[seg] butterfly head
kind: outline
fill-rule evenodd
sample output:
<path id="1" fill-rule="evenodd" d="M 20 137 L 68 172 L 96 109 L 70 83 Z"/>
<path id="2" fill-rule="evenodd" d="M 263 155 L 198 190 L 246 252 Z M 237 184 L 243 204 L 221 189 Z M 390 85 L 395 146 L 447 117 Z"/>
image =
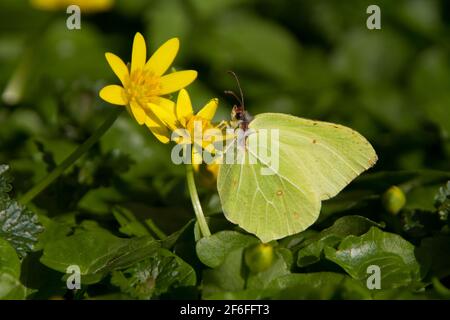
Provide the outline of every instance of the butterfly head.
<path id="1" fill-rule="evenodd" d="M 232 70 L 227 72 L 233 75 L 236 80 L 240 93 L 240 97 L 233 91 L 228 90 L 223 93 L 233 96 L 237 100 L 238 104 L 233 106 L 231 113 L 231 123 L 233 127 L 239 127 L 244 131 L 248 129 L 248 125 L 252 118 L 249 113 L 245 110 L 244 99 L 243 93 L 237 76 Z"/>

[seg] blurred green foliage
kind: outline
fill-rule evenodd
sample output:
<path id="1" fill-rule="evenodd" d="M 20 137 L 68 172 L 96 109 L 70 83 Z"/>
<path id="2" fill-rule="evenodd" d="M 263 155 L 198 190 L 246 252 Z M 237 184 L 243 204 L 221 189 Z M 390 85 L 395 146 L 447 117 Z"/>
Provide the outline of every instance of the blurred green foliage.
<path id="1" fill-rule="evenodd" d="M 238 232 L 225 236 L 231 246 L 222 249 L 220 234 L 209 243 L 199 242 L 196 253 L 190 200 L 185 190 L 184 169 L 169 162 L 170 146 L 159 144 L 146 128 L 140 127 L 124 113 L 98 144 L 29 206 L 38 215 L 45 229 L 32 252 L 22 262 L 22 276 L 11 246 L 0 238 L 0 251 L 12 257 L 5 264 L 0 256 L 1 277 L 0 284 L 8 293 L 2 298 L 21 297 L 47 298 L 64 294 L 66 298 L 109 297 L 116 292 L 136 298 L 169 297 L 238 298 L 402 298 L 439 297 L 429 285 L 433 275 L 448 283 L 450 263 L 440 252 L 448 246 L 448 186 L 443 188 L 450 175 L 450 2 L 443 0 L 378 0 L 376 4 L 381 7 L 382 30 L 368 30 L 366 8 L 374 1 L 356 0 L 341 2 L 326 0 L 117 0 L 111 11 L 81 16 L 81 30 L 67 30 L 65 12 L 45 12 L 32 8 L 27 1 L 3 0 L 0 4 L 0 89 L 3 93 L 13 77 L 19 77 L 19 103 L 10 104 L 3 94 L 0 104 L 0 162 L 10 165 L 14 188 L 11 195 L 21 195 L 49 172 L 98 127 L 112 106 L 101 101 L 97 93 L 103 85 L 117 81 L 106 62 L 104 52 L 113 52 L 130 61 L 132 37 L 138 31 L 143 32 L 152 52 L 170 37 L 180 37 L 181 49 L 174 66 L 199 70 L 198 80 L 189 87 L 194 106 L 200 106 L 213 97 L 220 97 L 220 107 L 215 120 L 228 120 L 232 103 L 222 92 L 236 87 L 226 70 L 234 70 L 239 75 L 249 113 L 280 112 L 343 124 L 360 132 L 372 143 L 379 156 L 377 165 L 334 199 L 325 203 L 320 219 L 312 229 L 278 242 L 272 268 L 259 275 L 242 273 L 244 249 L 256 239 Z M 360 281 L 363 270 L 338 255 L 335 248 L 346 249 L 360 246 L 364 242 L 380 242 L 394 241 L 407 248 L 409 261 L 402 261 L 404 254 L 381 248 L 376 252 L 361 253 L 361 262 L 389 254 L 393 264 L 392 287 L 372 295 Z M 89 287 L 74 295 L 65 291 L 61 273 L 68 264 L 78 261 L 70 246 L 77 242 L 86 251 L 101 239 L 98 250 L 115 251 L 108 259 L 127 262 L 113 268 L 100 261 L 95 274 L 87 264 L 84 275 L 94 283 L 101 281 L 105 287 Z M 200 194 L 213 232 L 233 228 L 221 215 L 217 194 L 205 187 Z M 379 198 L 391 185 L 398 185 L 406 195 L 406 205 L 397 216 L 388 215 Z M 158 272 L 165 276 L 155 282 L 141 277 L 143 272 L 150 274 L 159 260 L 164 267 Z M 135 252 L 131 258 L 119 255 L 134 246 L 134 241 L 145 241 L 144 252 Z M 350 226 L 344 232 L 336 227 L 338 219 L 349 215 Z M 162 234 L 145 221 L 153 222 L 170 236 L 157 243 L 154 237 Z M 414 271 L 408 276 L 395 272 L 406 265 Z M 428 291 L 416 295 L 413 289 L 421 282 Z M 171 271 L 183 274 L 183 278 L 170 280 Z M 190 288 L 197 284 L 203 283 L 203 292 Z M 29 280 L 18 282 L 25 272 L 30 273 Z M 219 249 L 221 257 L 208 256 Z M 413 244 L 418 254 L 411 259 Z M 180 284 L 191 289 L 175 289 Z M 398 289 L 404 283 L 409 290 Z M 61 249 L 68 255 L 59 256 Z"/>

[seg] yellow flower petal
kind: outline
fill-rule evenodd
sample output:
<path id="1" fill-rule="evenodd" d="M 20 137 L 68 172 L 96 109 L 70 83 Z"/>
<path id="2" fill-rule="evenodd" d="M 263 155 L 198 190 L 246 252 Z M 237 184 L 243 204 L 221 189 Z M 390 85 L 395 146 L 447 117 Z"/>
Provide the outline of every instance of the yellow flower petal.
<path id="1" fill-rule="evenodd" d="M 138 123 L 140 125 L 144 124 L 146 120 L 147 116 L 143 108 L 141 108 L 141 106 L 135 102 L 130 102 L 130 108 L 134 117 Z"/>
<path id="2" fill-rule="evenodd" d="M 155 136 L 159 141 L 166 144 L 170 141 L 170 135 L 169 131 L 163 123 L 154 115 L 150 112 L 148 116 L 146 118 L 145 124 Z"/>
<path id="3" fill-rule="evenodd" d="M 179 46 L 179 42 L 178 38 L 172 38 L 164 43 L 161 47 L 159 47 L 155 53 L 151 57 L 148 61 L 145 66 L 146 69 L 153 72 L 155 76 L 160 76 L 164 74 L 170 66 L 174 60 L 178 52 Z"/>
<path id="4" fill-rule="evenodd" d="M 134 38 L 132 51 L 131 70 L 132 71 L 144 67 L 146 60 L 146 44 L 144 39 L 141 33 L 137 32 Z"/>
<path id="5" fill-rule="evenodd" d="M 216 112 L 218 105 L 218 100 L 216 97 L 215 99 L 211 99 L 197 114 L 197 116 L 201 116 L 200 117 L 209 121 L 211 121 L 213 118 Z"/>
<path id="6" fill-rule="evenodd" d="M 176 110 L 176 116 L 178 120 L 183 127 L 186 127 L 187 121 L 189 118 L 193 116 L 193 111 L 191 101 L 187 91 L 185 89 L 181 89 L 178 95 L 175 112 Z"/>
<path id="7" fill-rule="evenodd" d="M 179 90 L 185 87 L 191 83 L 195 80 L 197 76 L 197 72 L 193 70 L 187 70 L 185 71 L 180 71 L 176 72 L 163 76 L 160 80 L 160 84 L 161 88 L 160 93 L 162 95 L 168 94 Z"/>
<path id="8" fill-rule="evenodd" d="M 127 103 L 125 93 L 123 87 L 122 87 L 118 85 L 109 85 L 107 86 L 106 86 L 100 90 L 99 95 L 103 100 L 112 104 L 121 105 L 126 105 Z"/>
<path id="9" fill-rule="evenodd" d="M 151 103 L 159 105 L 169 110 L 173 113 L 175 113 L 175 104 L 173 101 L 166 98 L 160 97 L 153 97 L 150 101 Z"/>
<path id="10" fill-rule="evenodd" d="M 175 115 L 172 110 L 168 109 L 156 104 L 150 103 L 149 102 L 148 106 L 152 113 L 166 125 L 169 129 L 174 130 L 177 128 L 176 123 L 177 121 Z"/>
<path id="11" fill-rule="evenodd" d="M 116 75 L 118 77 L 122 84 L 125 84 L 126 80 L 129 75 L 129 72 L 127 67 L 125 64 L 119 57 L 112 53 L 107 52 L 106 54 L 105 52 L 105 56 L 111 68 Z"/>
<path id="12" fill-rule="evenodd" d="M 192 149 L 192 156 L 191 160 L 195 170 L 198 171 L 198 165 L 200 165 L 203 161 L 202 155 L 202 151 L 201 147 L 196 145 L 197 144 L 193 144 L 191 145 Z"/>

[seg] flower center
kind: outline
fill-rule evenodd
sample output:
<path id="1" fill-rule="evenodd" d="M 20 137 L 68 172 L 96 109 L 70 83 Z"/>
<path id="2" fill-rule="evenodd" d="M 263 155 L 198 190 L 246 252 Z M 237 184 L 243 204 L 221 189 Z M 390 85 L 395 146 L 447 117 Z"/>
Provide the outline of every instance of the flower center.
<path id="1" fill-rule="evenodd" d="M 143 68 L 135 70 L 131 72 L 129 79 L 125 86 L 125 92 L 128 98 L 128 101 L 135 101 L 143 107 L 146 107 L 149 102 L 156 96 L 158 96 L 161 88 L 160 81 L 160 77 L 156 76 L 151 72 Z"/>

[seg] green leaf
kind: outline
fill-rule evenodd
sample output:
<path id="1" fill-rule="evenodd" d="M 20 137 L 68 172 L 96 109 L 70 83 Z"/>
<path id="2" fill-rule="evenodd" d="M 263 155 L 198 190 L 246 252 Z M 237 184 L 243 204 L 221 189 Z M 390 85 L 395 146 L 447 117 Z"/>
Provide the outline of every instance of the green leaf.
<path id="1" fill-rule="evenodd" d="M 196 250 L 198 257 L 202 263 L 209 267 L 214 268 L 222 264 L 226 256 L 232 251 L 239 248 L 244 248 L 251 244 L 259 242 L 257 238 L 234 231 L 222 231 L 214 234 L 212 236 L 203 238 L 198 241 L 196 246 Z"/>
<path id="2" fill-rule="evenodd" d="M 430 290 L 417 292 L 409 290 L 403 286 L 402 288 L 391 289 L 387 290 L 378 290 L 373 292 L 372 297 L 375 300 L 419 300 L 430 299 L 435 300 L 442 299 L 434 290 Z"/>
<path id="3" fill-rule="evenodd" d="M 256 273 L 250 273 L 247 279 L 247 283 L 246 287 L 249 289 L 263 289 L 267 287 L 271 281 L 285 275 L 290 274 L 290 268 L 292 260 L 292 254 L 288 249 L 282 248 L 275 251 L 275 258 L 270 268 L 264 271 Z"/>
<path id="4" fill-rule="evenodd" d="M 316 230 L 309 229 L 294 235 L 283 238 L 278 241 L 279 245 L 286 248 L 294 250 L 295 248 L 300 247 L 305 245 L 307 240 L 315 237 L 318 233 Z"/>
<path id="5" fill-rule="evenodd" d="M 332 226 L 326 229 L 325 229 L 315 236 L 308 239 L 303 243 L 298 252 L 297 259 L 297 265 L 300 267 L 304 267 L 315 263 L 319 261 L 322 255 L 323 249 L 327 246 L 335 246 L 345 237 L 349 235 L 355 235 L 357 236 L 365 233 L 373 226 L 377 226 L 381 227 L 382 225 L 376 223 L 364 217 L 354 215 L 356 216 L 345 216 L 336 220 Z"/>
<path id="6" fill-rule="evenodd" d="M 245 287 L 246 270 L 243 261 L 243 254 L 244 248 L 239 248 L 230 252 L 222 264 L 218 267 L 214 269 L 206 270 L 203 273 L 203 278 L 202 285 L 203 289 L 201 297 L 206 298 L 219 292 L 234 291 L 242 291 Z"/>
<path id="7" fill-rule="evenodd" d="M 300 267 L 305 267 L 311 265 L 320 261 L 324 248 L 328 246 L 333 247 L 340 243 L 342 239 L 341 237 L 331 234 L 330 235 L 326 235 L 316 242 L 310 244 L 304 248 L 300 249 L 297 256 L 297 265 Z"/>
<path id="8" fill-rule="evenodd" d="M 237 299 L 241 300 L 266 299 L 296 299 L 303 300 L 311 299 L 315 300 L 332 299 L 371 299 L 371 292 L 358 281 L 343 274 L 328 272 L 313 272 L 315 273 L 289 274 L 278 277 L 273 280 L 263 289 L 249 289 L 231 292 L 216 292 L 206 297 L 208 299 Z"/>
<path id="9" fill-rule="evenodd" d="M 15 277 L 8 273 L 0 273 L 0 300 L 14 300 L 25 299 L 26 295 L 26 288 L 20 283 L 19 279 L 15 278 Z"/>
<path id="10" fill-rule="evenodd" d="M 44 253 L 40 260 L 44 265 L 61 272 L 65 273 L 68 266 L 73 265 L 78 265 L 80 269 L 83 283 L 95 283 L 105 276 L 110 271 L 131 266 L 131 265 L 152 255 L 159 247 L 159 243 L 152 238 L 146 237 L 127 239 L 117 237 L 104 230 L 98 228 L 94 230 L 81 231 L 73 235 L 46 244 L 44 248 Z"/>
<path id="11" fill-rule="evenodd" d="M 5 165 L 0 165 L 0 237 L 10 242 L 17 252 L 21 257 L 25 256 L 27 252 L 31 251 L 39 233 L 43 230 L 42 226 L 39 224 L 37 215 L 36 215 L 29 210 L 22 206 L 17 202 L 9 197 L 8 193 L 11 189 L 10 180 L 7 174 L 9 167 Z"/>
<path id="12" fill-rule="evenodd" d="M 369 290 L 361 285 L 359 282 L 343 274 L 328 272 L 316 272 L 318 273 L 292 274 L 277 278 L 268 286 L 268 292 L 272 292 L 273 298 L 278 299 L 365 299 L 369 299 L 371 295 Z"/>
<path id="13" fill-rule="evenodd" d="M 158 249 L 155 255 L 139 262 L 127 269 L 113 272 L 112 276 L 111 283 L 119 287 L 123 293 L 128 293 L 131 297 L 139 299 L 148 299 L 156 297 L 174 288 L 188 286 L 194 286 L 196 283 L 196 275 L 191 266 L 169 251 L 165 249 Z"/>
<path id="14" fill-rule="evenodd" d="M 75 221 L 64 221 L 64 216 L 59 216 L 61 217 L 51 219 L 48 217 L 43 215 L 39 217 L 40 221 L 44 227 L 44 231 L 39 234 L 38 241 L 35 246 L 34 250 L 42 250 L 45 245 L 49 243 L 52 243 L 66 237 L 73 229 L 75 225 Z"/>
<path id="15" fill-rule="evenodd" d="M 370 265 L 378 265 L 381 271 L 381 289 L 395 288 L 403 286 L 417 286 L 420 280 L 420 266 L 415 257 L 414 252 L 415 247 L 410 243 L 399 236 L 395 234 L 384 232 L 373 226 L 367 233 L 359 237 L 351 235 L 347 237 L 342 241 L 337 249 L 330 247 L 325 247 L 325 255 L 327 259 L 339 265 L 352 277 L 365 283 L 368 276 L 367 269 Z"/>
<path id="16" fill-rule="evenodd" d="M 21 299 L 25 298 L 26 289 L 20 282 L 20 261 L 14 248 L 10 244 L 9 242 L 1 238 L 0 239 L 0 300 L 15 299 Z"/>
<path id="17" fill-rule="evenodd" d="M 362 216 L 354 215 L 348 215 L 350 216 L 345 216 L 338 219 L 330 227 L 325 229 L 315 236 L 306 240 L 305 243 L 307 245 L 329 235 L 334 235 L 338 237 L 343 238 L 349 235 L 360 235 L 366 233 L 372 226 L 384 227 L 383 223 L 377 223 L 369 219 Z"/>
<path id="18" fill-rule="evenodd" d="M 203 280 L 202 284 L 203 290 L 202 297 L 206 299 L 226 299 L 230 298 L 245 299 L 252 299 L 261 298 L 262 290 L 268 287 L 272 280 L 290 273 L 290 269 L 292 262 L 292 254 L 287 248 L 275 248 L 274 256 L 274 260 L 269 268 L 261 272 L 253 273 L 246 267 L 243 256 L 244 248 L 240 247 L 230 252 L 225 258 L 222 264 L 215 269 L 205 270 L 203 273 Z"/>
<path id="19" fill-rule="evenodd" d="M 9 243 L 9 242 L 1 238 L 0 239 L 0 273 L 8 273 L 17 278 L 19 278 L 20 274 L 20 261 L 15 250 Z"/>
<path id="20" fill-rule="evenodd" d="M 34 244 L 37 240 L 37 235 L 44 229 L 39 224 L 37 216 L 14 201 L 10 201 L 4 206 L 0 205 L 0 236 L 9 241 L 15 248 L 20 256 L 24 256 L 28 252 L 32 250 Z"/>
<path id="21" fill-rule="evenodd" d="M 129 236 L 138 236 L 136 237 L 145 236 L 150 236 L 150 234 L 146 227 L 139 221 L 136 218 L 132 212 L 122 207 L 115 207 L 112 212 L 114 216 L 120 225 L 119 231 Z"/>

